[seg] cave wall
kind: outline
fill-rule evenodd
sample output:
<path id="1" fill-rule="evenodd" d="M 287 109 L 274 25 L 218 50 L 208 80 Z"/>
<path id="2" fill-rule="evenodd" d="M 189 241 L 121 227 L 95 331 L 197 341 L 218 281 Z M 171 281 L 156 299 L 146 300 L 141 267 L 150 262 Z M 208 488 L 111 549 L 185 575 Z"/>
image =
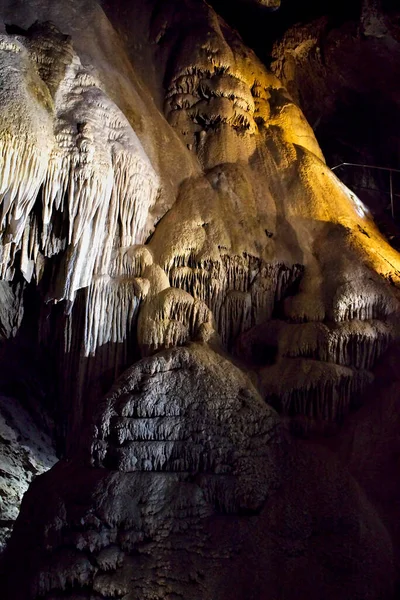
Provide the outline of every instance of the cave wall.
<path id="1" fill-rule="evenodd" d="M 54 464 L 56 444 L 61 462 L 30 485 L 2 564 L 5 598 L 249 598 L 268 600 L 274 598 L 392 598 L 398 575 L 399 554 L 396 512 L 386 510 L 399 497 L 396 484 L 380 495 L 381 472 L 390 480 L 395 469 L 391 456 L 398 446 L 396 423 L 397 375 L 390 367 L 397 358 L 399 256 L 375 224 L 370 209 L 328 167 L 313 130 L 316 101 L 307 86 L 311 83 L 325 101 L 320 107 L 326 119 L 332 99 L 319 84 L 343 74 L 345 88 L 357 61 L 346 72 L 334 51 L 335 37 L 323 21 L 291 30 L 276 47 L 272 73 L 212 7 L 203 1 L 115 3 L 71 2 L 4 2 L 0 61 L 1 221 L 0 244 L 2 352 L 13 369 L 22 356 L 23 392 L 7 367 L 2 382 L 4 423 L 1 434 L 6 506 L 1 520 L 8 533 L 31 478 Z M 309 39 L 318 26 L 328 35 L 329 61 L 314 71 L 321 58 Z M 389 435 L 392 442 L 375 456 L 367 448 L 379 436 Z M 366 36 L 368 25 L 364 10 L 362 24 Z M 390 403 L 382 401 L 390 385 Z"/>

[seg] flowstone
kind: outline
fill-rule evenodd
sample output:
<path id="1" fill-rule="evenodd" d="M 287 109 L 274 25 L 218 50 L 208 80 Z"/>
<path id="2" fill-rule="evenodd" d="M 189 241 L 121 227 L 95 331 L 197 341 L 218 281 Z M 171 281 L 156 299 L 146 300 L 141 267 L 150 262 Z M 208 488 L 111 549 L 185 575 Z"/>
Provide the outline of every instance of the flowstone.
<path id="1" fill-rule="evenodd" d="M 284 86 L 204 0 L 157 0 L 104 3 L 104 10 L 94 1 L 37 0 L 26 6 L 6 0 L 0 14 L 9 23 L 0 40 L 0 275 L 5 281 L 1 296 L 11 311 L 0 310 L 1 334 L 17 341 L 30 333 L 30 350 L 48 355 L 58 387 L 53 399 L 63 460 L 29 487 L 5 559 L 6 598 L 13 600 L 97 599 L 154 600 L 295 600 L 314 599 L 388 600 L 396 578 L 391 533 L 343 464 L 323 446 L 334 445 L 326 436 L 337 431 L 369 392 L 377 362 L 398 336 L 400 257 L 379 232 L 366 206 L 329 169 L 310 126 Z M 319 443 L 299 441 L 292 433 L 319 439 Z"/>
<path id="2" fill-rule="evenodd" d="M 125 372 L 98 408 L 90 451 L 62 462 L 34 482 L 25 498 L 6 559 L 8 600 L 115 598 L 218 600 L 271 600 L 276 597 L 293 598 L 358 598 L 375 599 L 390 591 L 392 547 L 387 532 L 353 480 L 344 471 L 329 452 L 288 440 L 277 414 L 265 404 L 246 375 L 225 358 L 211 351 L 206 345 L 195 345 L 168 350 L 143 360 Z M 304 564 L 313 565 L 312 583 L 304 570 Z M 333 584 L 337 570 L 344 570 L 345 576 Z M 25 564 L 23 579 L 19 573 L 20 560 Z M 38 508 L 44 493 L 47 503 Z"/>

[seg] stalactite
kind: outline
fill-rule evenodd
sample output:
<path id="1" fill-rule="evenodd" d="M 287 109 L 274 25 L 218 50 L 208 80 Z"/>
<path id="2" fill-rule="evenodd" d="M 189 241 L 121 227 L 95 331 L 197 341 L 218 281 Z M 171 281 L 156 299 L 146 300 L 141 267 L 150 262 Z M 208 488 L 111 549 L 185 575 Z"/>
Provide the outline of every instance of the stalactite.
<path id="1" fill-rule="evenodd" d="M 82 69 L 79 59 L 75 56 L 57 93 L 60 108 L 57 114 L 59 132 L 56 137 L 59 147 L 55 155 L 56 167 L 51 166 L 44 190 L 44 224 L 53 219 L 53 212 L 61 209 L 61 198 L 67 196 L 69 231 L 69 248 L 66 261 L 67 276 L 63 296 L 72 300 L 77 289 L 89 286 L 93 274 L 109 274 L 112 250 L 118 246 L 127 247 L 143 243 L 149 232 L 147 223 L 149 210 L 154 203 L 158 193 L 158 180 L 137 137 L 124 116 L 100 89 L 99 82 Z M 71 122 L 71 111 L 77 130 Z M 60 177 L 60 171 L 69 175 Z M 64 154 L 60 164 L 60 157 Z"/>
<path id="2" fill-rule="evenodd" d="M 286 244 L 265 228 L 257 185 L 252 186 L 250 167 L 239 168 L 234 161 L 209 171 L 204 186 L 190 183 L 182 190 L 189 195 L 180 244 L 161 249 L 162 244 L 143 247 L 153 226 L 151 211 L 160 193 L 160 180 L 127 118 L 107 95 L 97 71 L 83 65 L 70 40 L 51 25 L 34 25 L 25 36 L 0 36 L 0 77 L 4 84 L 0 94 L 1 117 L 0 122 L 0 204 L 1 210 L 0 277 L 11 278 L 17 261 L 26 280 L 41 280 L 47 259 L 58 256 L 56 283 L 46 299 L 65 302 L 67 311 L 72 311 L 76 292 L 84 287 L 83 336 L 78 345 L 67 324 L 65 335 L 66 352 L 78 348 L 82 357 L 94 359 L 99 348 L 109 347 L 98 360 L 104 370 L 112 364 L 116 371 L 129 358 L 128 348 L 141 307 L 138 328 L 139 347 L 144 355 L 194 340 L 208 341 L 217 330 L 226 349 L 231 350 L 243 333 L 284 313 L 283 299 L 299 284 L 304 268 L 293 260 L 302 253 L 281 250 Z M 304 152 L 301 174 L 309 180 L 309 163 L 322 157 L 314 139 L 308 137 L 310 129 L 277 80 L 255 62 L 251 72 L 246 69 L 250 57 L 244 49 L 234 61 L 236 42 L 226 40 L 212 18 L 212 34 L 207 43 L 214 57 L 188 40 L 190 58 L 181 53 L 171 73 L 164 105 L 168 118 L 193 126 L 193 133 L 207 135 L 209 130 L 232 128 L 244 138 L 270 127 L 268 140 L 278 140 L 288 168 Z M 275 342 L 260 341 L 277 349 L 278 357 L 309 358 L 369 370 L 391 339 L 384 326 L 369 321 L 386 318 L 397 309 L 397 299 L 371 277 L 352 278 L 339 270 L 338 285 L 326 303 L 324 316 L 337 325 L 319 323 L 284 326 Z M 344 194 L 361 219 L 367 216 L 355 197 L 326 171 L 330 183 Z M 229 219 L 233 208 L 238 213 L 240 225 L 237 229 Z M 217 201 L 215 211 L 207 208 L 208 193 Z M 306 140 L 302 152 L 294 147 L 301 136 Z M 14 83 L 9 71 L 19 72 Z M 280 185 L 279 193 L 285 194 L 285 185 Z M 363 324 L 347 325 L 355 319 Z M 77 380 L 84 381 L 83 370 Z M 323 209 L 324 219 L 330 212 Z"/>
<path id="3" fill-rule="evenodd" d="M 312 323 L 284 326 L 279 342 L 280 352 L 283 356 L 300 357 L 308 357 L 327 362 L 332 362 L 346 366 L 353 366 L 359 369 L 369 369 L 373 367 L 379 357 L 387 348 L 394 335 L 393 330 L 389 323 L 378 321 L 362 321 L 352 320 L 329 326 L 321 323 Z"/>
<path id="4" fill-rule="evenodd" d="M 371 369 L 395 337 L 395 326 L 393 322 L 373 321 L 345 321 L 338 323 L 329 323 L 313 322 L 296 324 L 273 320 L 254 328 L 241 336 L 234 351 L 247 360 L 259 363 L 257 352 L 261 354 L 263 348 L 275 348 L 277 356 L 297 358 L 301 357 L 335 363 L 345 366 L 353 366 L 358 369 Z"/>
<path id="5" fill-rule="evenodd" d="M 166 287 L 159 292 L 151 291 L 143 304 L 139 317 L 138 330 L 138 338 L 141 351 L 144 356 L 151 354 L 161 349 L 182 345 L 191 340 L 201 339 L 206 340 L 214 330 L 212 313 L 203 301 L 193 298 L 189 293 L 177 288 Z"/>
<path id="6" fill-rule="evenodd" d="M 55 591 L 63 591 L 69 588 L 83 588 L 87 585 L 92 582 L 94 576 L 97 570 L 87 557 L 76 549 L 69 549 L 65 548 L 60 550 L 57 557 L 58 559 L 63 558 L 66 564 L 63 570 L 51 568 L 45 573 L 41 573 L 38 579 L 35 583 L 35 592 L 37 595 L 48 594 Z"/>
<path id="7" fill-rule="evenodd" d="M 75 381 L 75 386 L 65 385 L 69 395 L 77 398 L 77 405 L 81 406 L 87 379 L 110 371 L 117 375 L 133 358 L 132 353 L 134 330 L 140 302 L 147 295 L 149 283 L 140 275 L 152 261 L 150 250 L 141 248 L 153 226 L 150 211 L 159 193 L 159 180 L 136 134 L 124 115 L 103 90 L 101 81 L 94 70 L 83 66 L 68 36 L 64 36 L 51 24 L 34 24 L 24 37 L 0 36 L 0 107 L 0 278 L 12 278 L 18 263 L 26 281 L 41 280 L 48 259 L 59 255 L 47 294 L 46 301 L 66 301 L 65 308 L 71 314 L 77 291 L 86 287 L 78 312 L 82 314 L 83 336 L 71 330 L 73 318 L 62 319 L 65 330 L 61 370 L 69 381 Z M 170 329 L 169 343 L 174 344 L 183 337 Z M 71 352 L 82 359 L 72 360 Z"/>
<path id="8" fill-rule="evenodd" d="M 282 415 L 292 417 L 306 431 L 320 426 L 320 422 L 326 425 L 340 423 L 344 417 L 349 411 L 358 394 L 372 381 L 373 377 L 368 371 L 354 369 L 329 363 L 307 359 L 287 359 L 283 358 L 274 365 L 261 370 L 260 374 L 262 386 L 266 401 L 275 406 Z"/>
<path id="9" fill-rule="evenodd" d="M 130 279 L 125 280 L 111 279 L 107 277 L 100 277 L 94 279 L 88 289 L 85 329 L 84 337 L 85 343 L 84 351 L 85 356 L 94 355 L 98 348 L 107 344 L 113 345 L 118 344 L 124 345 L 133 328 L 137 315 L 140 301 L 136 294 L 135 287 Z M 126 362 L 126 355 L 122 362 Z"/>
<path id="10" fill-rule="evenodd" d="M 90 286 L 93 275 L 109 275 L 112 250 L 117 247 L 130 247 L 144 242 L 152 228 L 148 216 L 159 191 L 158 179 L 136 135 L 124 115 L 102 90 L 100 81 L 82 65 L 69 40 L 50 25 L 34 25 L 25 39 L 2 36 L 0 45 L 1 57 L 0 74 L 6 85 L 0 99 L 2 118 L 0 125 L 0 176 L 1 181 L 0 194 L 2 238 L 0 242 L 0 278 L 13 277 L 16 254 L 22 248 L 21 270 L 28 281 L 42 272 L 44 259 L 64 251 L 64 274 L 60 274 L 55 296 L 57 300 L 66 299 L 72 302 L 78 289 Z M 30 91 L 28 78 L 24 80 L 24 69 L 18 69 L 18 77 L 13 82 L 9 68 L 15 64 L 23 63 L 30 76 L 35 78 L 36 96 Z M 16 110 L 13 122 L 17 122 L 18 132 L 7 121 L 7 113 Z M 41 218 L 30 215 L 36 201 L 41 204 Z M 12 104 L 15 100 L 10 92 L 10 85 L 19 103 L 17 109 Z"/>
<path id="11" fill-rule="evenodd" d="M 118 38 L 125 26 L 113 2 L 72 2 L 73 16 L 63 10 L 62 2 L 35 0 L 25 15 L 17 11 L 23 23 L 35 12 L 67 19 L 66 28 L 82 50 L 82 62 L 69 39 L 50 25 L 36 25 L 17 36 L 0 36 L 0 204 L 0 277 L 11 278 L 18 267 L 27 281 L 39 282 L 47 301 L 62 304 L 48 313 L 53 322 L 42 335 L 63 337 L 63 358 L 57 361 L 62 422 L 66 429 L 66 459 L 33 485 L 16 528 L 15 564 L 24 563 L 24 576 L 10 574 L 11 595 L 47 599 L 166 598 L 283 597 L 286 592 L 306 598 L 310 577 L 302 577 L 304 563 L 312 566 L 316 595 L 325 598 L 338 571 L 345 575 L 332 592 L 339 597 L 387 597 L 375 591 L 392 586 L 391 565 L 381 569 L 378 554 L 393 553 L 386 529 L 352 480 L 322 449 L 290 439 L 280 424 L 289 420 L 304 433 L 340 424 L 372 377 L 369 371 L 392 339 L 388 318 L 399 308 L 395 292 L 379 284 L 381 274 L 392 283 L 399 279 L 399 261 L 380 238 L 361 203 L 330 174 L 311 129 L 282 86 L 204 0 L 126 2 L 129 44 Z M 233 364 L 232 349 L 247 360 L 251 377 Z M 120 31 L 113 30 L 101 7 L 113 14 Z M 6 323 L 13 335 L 21 317 Z M 17 101 L 7 104 L 8 83 Z M 165 90 L 164 106 L 166 121 L 159 112 Z M 296 493 L 300 481 L 306 493 Z"/>
<path id="12" fill-rule="evenodd" d="M 333 303 L 332 316 L 334 321 L 350 321 L 355 319 L 360 321 L 364 321 L 378 319 L 385 320 L 388 316 L 397 311 L 397 300 L 394 295 L 390 290 L 383 289 L 381 282 L 377 282 L 371 278 L 364 278 L 359 281 L 346 283 L 338 288 L 333 299 Z"/>
<path id="13" fill-rule="evenodd" d="M 169 267 L 171 286 L 183 289 L 192 295 L 204 301 L 213 314 L 223 343 L 230 349 L 240 334 L 257 324 L 271 318 L 276 304 L 281 301 L 289 287 L 298 281 L 303 271 L 301 265 L 293 265 L 292 269 L 282 264 L 270 265 L 251 255 L 238 256 L 222 255 L 220 261 L 196 262 L 191 254 L 186 256 L 178 255 Z"/>
<path id="14" fill-rule="evenodd" d="M 322 360 L 332 360 L 337 363 L 349 366 L 354 366 L 358 369 L 371 369 L 375 364 L 378 359 L 386 350 L 395 337 L 395 330 L 391 322 L 386 323 L 382 321 L 361 321 L 353 320 L 336 326 L 330 333 L 327 342 L 328 342 L 322 354 Z"/>
<path id="15" fill-rule="evenodd" d="M 14 261 L 20 247 L 27 220 L 35 202 L 40 188 L 45 178 L 50 151 L 53 144 L 52 109 L 51 97 L 46 86 L 32 68 L 27 50 L 19 40 L 6 36 L 0 36 L 0 105 L 1 109 L 0 124 L 0 275 L 1 279 L 12 279 L 14 272 Z M 31 273 L 26 273 L 28 280 Z"/>

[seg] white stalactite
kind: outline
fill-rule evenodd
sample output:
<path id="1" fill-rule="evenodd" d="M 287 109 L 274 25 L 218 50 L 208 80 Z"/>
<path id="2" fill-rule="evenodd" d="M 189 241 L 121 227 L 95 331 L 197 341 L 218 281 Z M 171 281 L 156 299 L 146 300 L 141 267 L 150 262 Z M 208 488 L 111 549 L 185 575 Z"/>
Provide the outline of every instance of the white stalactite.
<path id="1" fill-rule="evenodd" d="M 0 257 L 0 278 L 12 278 L 15 255 L 22 248 L 22 269 L 27 280 L 42 270 L 42 257 L 50 257 L 65 250 L 64 273 L 60 275 L 55 295 L 57 300 L 67 299 L 72 302 L 78 289 L 89 286 L 94 275 L 106 275 L 109 271 L 113 248 L 144 243 L 150 231 L 149 212 L 155 201 L 159 190 L 158 179 L 135 133 L 124 115 L 102 90 L 101 81 L 84 67 L 69 42 L 61 42 L 56 38 L 37 35 L 23 44 L 24 38 L 2 36 L 0 40 L 0 107 L 0 202 L 1 206 Z M 41 202 L 42 223 L 30 215 L 36 200 Z M 67 222 L 63 231 L 57 231 L 56 223 Z M 58 82 L 56 75 L 62 72 Z"/>
<path id="2" fill-rule="evenodd" d="M 0 279 L 13 279 L 15 255 L 20 248 L 25 228 L 42 184 L 45 178 L 49 158 L 53 142 L 53 109 L 50 94 L 47 87 L 40 78 L 31 64 L 28 51 L 19 40 L 3 35 L 0 39 L 0 225 Z M 22 265 L 26 279 L 30 279 L 31 271 L 24 261 Z"/>

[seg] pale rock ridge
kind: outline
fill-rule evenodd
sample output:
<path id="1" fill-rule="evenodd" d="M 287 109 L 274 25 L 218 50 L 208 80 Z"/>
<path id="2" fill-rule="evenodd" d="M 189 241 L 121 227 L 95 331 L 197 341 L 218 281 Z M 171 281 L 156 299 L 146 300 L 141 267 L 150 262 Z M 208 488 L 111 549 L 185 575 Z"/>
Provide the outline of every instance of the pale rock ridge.
<path id="1" fill-rule="evenodd" d="M 217 331 L 224 346 L 230 349 L 238 335 L 255 324 L 270 319 L 275 308 L 283 299 L 286 293 L 301 277 L 303 269 L 270 231 L 273 226 L 273 215 L 258 211 L 257 198 L 252 185 L 250 170 L 244 164 L 236 165 L 224 164 L 209 171 L 207 178 L 186 181 L 182 186 L 176 204 L 159 224 L 149 244 L 155 260 L 167 275 L 171 286 L 186 293 L 189 303 L 189 294 L 195 301 L 194 306 L 206 305 L 215 323 L 212 327 Z M 149 304 L 140 316 L 139 343 L 143 332 L 150 331 L 149 324 L 159 319 L 160 312 L 151 317 Z M 207 325 L 208 332 L 206 339 L 213 333 Z"/>
<path id="2" fill-rule="evenodd" d="M 398 304 L 394 295 L 385 292 L 379 282 L 375 281 L 371 278 L 363 278 L 350 280 L 338 287 L 333 299 L 333 303 L 332 315 L 335 322 L 358 320 L 367 320 L 380 319 L 384 320 L 395 313 L 398 308 Z"/>
<path id="3" fill-rule="evenodd" d="M 0 119 L 1 157 L 1 185 L 0 190 L 2 243 L 0 249 L 1 264 L 0 272 L 1 278 L 12 279 L 14 272 L 14 262 L 16 253 L 20 246 L 27 221 L 45 177 L 54 137 L 52 123 L 52 102 L 48 89 L 32 66 L 28 51 L 17 38 L 2 35 L 0 42 L 1 61 L 0 66 L 1 87 L 0 96 L 1 113 Z"/>

